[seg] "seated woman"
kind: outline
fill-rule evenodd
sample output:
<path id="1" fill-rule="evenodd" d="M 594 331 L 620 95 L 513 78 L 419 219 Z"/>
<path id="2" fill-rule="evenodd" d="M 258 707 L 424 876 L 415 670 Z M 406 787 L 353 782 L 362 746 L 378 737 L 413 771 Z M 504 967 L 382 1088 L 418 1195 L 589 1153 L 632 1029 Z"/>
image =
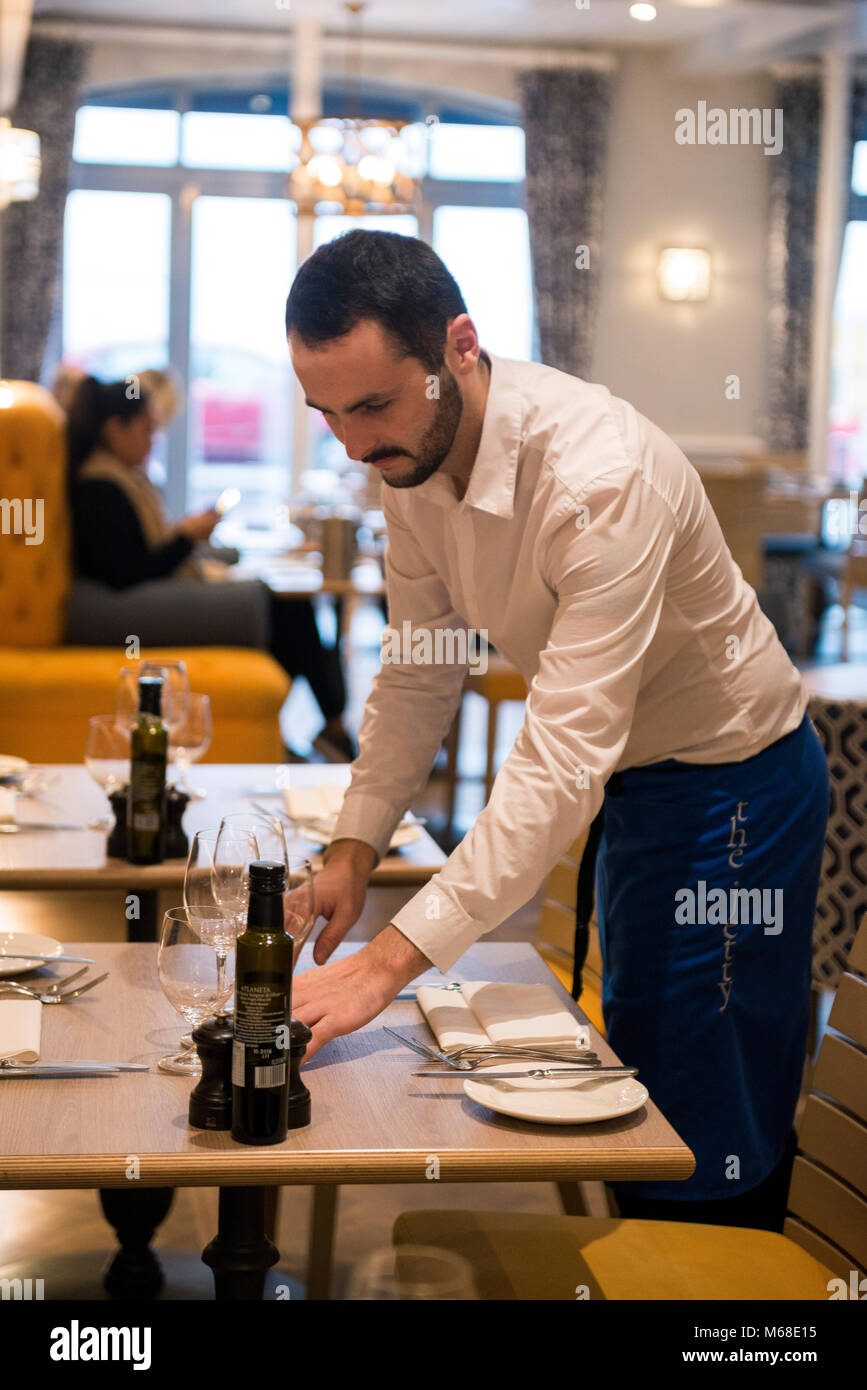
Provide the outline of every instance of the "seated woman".
<path id="1" fill-rule="evenodd" d="M 70 399 L 67 423 L 70 495 L 73 522 L 75 566 L 80 580 L 71 596 L 66 641 L 79 644 L 123 643 L 131 632 L 144 644 L 231 645 L 260 646 L 269 651 L 292 677 L 305 676 L 326 720 L 313 745 L 332 761 L 352 761 L 356 749 L 341 720 L 347 695 L 338 651 L 322 645 L 311 601 L 278 599 L 259 581 L 224 584 L 208 583 L 209 566 L 194 554 L 196 545 L 207 541 L 221 516 L 212 509 L 169 523 L 159 494 L 144 470 L 155 429 L 147 391 L 131 398 L 127 382 L 102 383 L 90 375 L 80 380 Z M 101 587 L 131 594 L 121 605 Z"/>

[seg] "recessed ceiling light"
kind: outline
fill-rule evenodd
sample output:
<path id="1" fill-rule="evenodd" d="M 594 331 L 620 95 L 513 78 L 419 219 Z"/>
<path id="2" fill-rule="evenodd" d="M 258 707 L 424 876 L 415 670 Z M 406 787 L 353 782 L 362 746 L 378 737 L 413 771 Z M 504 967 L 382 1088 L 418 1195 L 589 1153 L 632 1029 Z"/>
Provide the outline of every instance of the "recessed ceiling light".
<path id="1" fill-rule="evenodd" d="M 657 11 L 654 5 L 649 3 L 635 3 L 630 6 L 629 13 L 632 18 L 638 21 L 645 22 L 649 22 L 655 19 L 657 15 Z"/>

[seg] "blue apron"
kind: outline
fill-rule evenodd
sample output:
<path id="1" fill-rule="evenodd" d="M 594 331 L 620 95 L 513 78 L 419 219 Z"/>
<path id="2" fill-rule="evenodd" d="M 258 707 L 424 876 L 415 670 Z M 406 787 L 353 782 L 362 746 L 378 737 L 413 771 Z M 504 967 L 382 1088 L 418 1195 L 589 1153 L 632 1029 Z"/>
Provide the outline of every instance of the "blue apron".
<path id="1" fill-rule="evenodd" d="M 603 1014 L 610 1044 L 625 1064 L 635 1065 L 654 1102 L 696 1155 L 696 1171 L 687 1181 L 610 1183 L 637 1196 L 667 1200 L 715 1200 L 744 1194 L 764 1180 L 782 1158 L 800 1091 L 809 1021 L 812 933 L 829 807 L 829 780 L 824 750 L 807 716 L 799 728 L 754 756 L 738 763 L 691 765 L 673 759 L 613 775 L 606 787 L 603 831 L 596 864 L 597 916 L 603 962 Z"/>

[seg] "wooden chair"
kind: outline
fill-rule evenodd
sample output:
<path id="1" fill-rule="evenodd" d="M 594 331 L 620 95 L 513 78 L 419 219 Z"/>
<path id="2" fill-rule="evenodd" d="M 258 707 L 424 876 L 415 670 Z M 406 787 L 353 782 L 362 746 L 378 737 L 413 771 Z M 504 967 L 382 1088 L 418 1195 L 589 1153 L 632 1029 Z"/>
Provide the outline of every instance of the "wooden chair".
<path id="1" fill-rule="evenodd" d="M 485 673 L 468 674 L 464 685 L 462 698 L 445 744 L 447 757 L 446 772 L 448 803 L 448 825 L 453 824 L 458 773 L 458 757 L 462 715 L 463 695 L 474 693 L 486 700 L 488 704 L 487 744 L 485 782 L 485 802 L 489 799 L 496 771 L 495 761 L 499 708 L 504 701 L 525 702 L 528 691 L 524 679 L 510 663 L 499 657 L 491 656 Z"/>
<path id="2" fill-rule="evenodd" d="M 849 658 L 849 611 L 855 589 L 867 589 L 867 541 L 854 539 L 849 547 L 841 580 L 840 599 L 843 610 L 840 659 L 845 663 Z"/>
<path id="3" fill-rule="evenodd" d="M 584 1285 L 590 1298 L 613 1300 L 828 1300 L 831 1295 L 856 1298 L 867 1264 L 867 942 L 867 919 L 864 919 L 836 994 L 829 1025 L 843 1036 L 825 1036 L 803 1118 L 788 1199 L 789 1212 L 783 1232 L 674 1222 L 456 1211 L 409 1211 L 400 1216 L 394 1226 L 394 1241 L 452 1249 L 470 1261 L 481 1299 L 575 1300 L 577 1288 Z"/>
<path id="4" fill-rule="evenodd" d="M 576 899 L 579 867 L 586 839 L 586 832 L 572 846 L 551 872 L 546 885 L 539 927 L 539 951 L 548 966 L 567 990 L 571 990 L 573 976 Z M 588 952 L 582 974 L 582 991 L 578 1002 L 581 1008 L 599 1032 L 605 1037 L 605 1029 L 601 1005 L 602 981 L 602 960 L 595 911 L 590 923 L 590 938 Z"/>

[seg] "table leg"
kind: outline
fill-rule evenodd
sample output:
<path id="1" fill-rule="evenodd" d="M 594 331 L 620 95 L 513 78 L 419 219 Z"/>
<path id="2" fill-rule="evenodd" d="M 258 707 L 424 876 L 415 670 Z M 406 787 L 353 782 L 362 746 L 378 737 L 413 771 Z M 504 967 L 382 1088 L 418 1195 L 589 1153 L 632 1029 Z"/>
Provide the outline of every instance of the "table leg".
<path id="1" fill-rule="evenodd" d="M 337 1184 L 316 1184 L 313 1189 L 313 1198 L 308 1245 L 308 1257 L 306 1281 L 307 1300 L 326 1300 L 330 1298 L 333 1263 L 333 1250 L 339 1188 Z"/>
<path id="2" fill-rule="evenodd" d="M 149 1245 L 154 1233 L 169 1211 L 174 1195 L 174 1188 L 114 1188 L 100 1190 L 99 1195 L 104 1214 L 115 1230 L 121 1248 L 115 1255 L 104 1277 L 104 1285 L 113 1298 L 142 1299 L 156 1296 L 164 1282 L 163 1273 L 156 1255 Z"/>
<path id="3" fill-rule="evenodd" d="M 127 894 L 128 897 L 137 897 L 139 905 L 139 917 L 127 920 L 127 941 L 132 942 L 154 942 L 159 940 L 158 908 L 159 900 L 158 890 L 134 890 Z"/>
<path id="4" fill-rule="evenodd" d="M 266 1211 L 266 1189 L 262 1187 L 232 1187 L 219 1188 L 219 1227 L 217 1235 L 204 1250 L 201 1260 L 213 1270 L 217 1301 L 262 1301 L 267 1270 L 279 1260 L 279 1251 L 265 1233 Z"/>

